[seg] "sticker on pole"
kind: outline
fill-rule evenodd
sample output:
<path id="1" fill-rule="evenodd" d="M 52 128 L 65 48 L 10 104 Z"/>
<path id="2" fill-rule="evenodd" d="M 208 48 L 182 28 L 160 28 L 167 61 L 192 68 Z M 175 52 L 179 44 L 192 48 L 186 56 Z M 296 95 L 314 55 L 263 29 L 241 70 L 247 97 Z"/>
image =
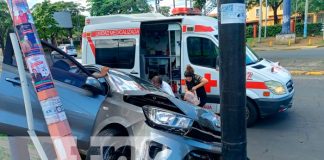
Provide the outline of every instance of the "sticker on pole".
<path id="1" fill-rule="evenodd" d="M 37 92 L 40 92 L 47 89 L 54 88 L 54 86 L 53 82 L 51 78 L 50 71 L 47 69 L 49 68 L 45 62 L 46 62 L 44 55 L 34 55 L 36 56 L 31 56 L 26 58 L 26 59 L 28 66 L 29 69 L 32 76 L 32 81 L 33 81 Z"/>
<path id="2" fill-rule="evenodd" d="M 221 7 L 221 24 L 226 24 L 241 23 L 245 23 L 246 21 L 246 11 L 245 4 L 239 3 L 230 3 L 228 4 L 222 4 Z"/>

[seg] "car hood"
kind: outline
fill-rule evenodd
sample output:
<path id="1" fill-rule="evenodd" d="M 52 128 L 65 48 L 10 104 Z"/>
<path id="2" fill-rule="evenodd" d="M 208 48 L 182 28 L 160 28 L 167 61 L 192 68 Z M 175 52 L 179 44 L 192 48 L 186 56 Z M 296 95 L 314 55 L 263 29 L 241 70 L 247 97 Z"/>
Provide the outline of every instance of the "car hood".
<path id="1" fill-rule="evenodd" d="M 143 101 L 150 101 L 150 102 L 154 101 L 156 102 L 154 106 L 157 107 L 161 107 L 159 108 L 177 112 L 183 114 L 188 117 L 192 119 L 196 122 L 201 126 L 215 131 L 220 131 L 220 117 L 214 113 L 206 109 L 201 108 L 191 104 L 187 102 L 168 95 L 168 94 L 161 92 L 139 91 L 128 91 L 124 93 L 124 96 L 131 98 L 137 97 L 139 99 Z M 168 107 L 164 107 L 166 106 L 163 104 L 168 104 Z"/>
<path id="2" fill-rule="evenodd" d="M 255 73 L 256 78 L 264 81 L 273 80 L 281 82 L 284 84 L 290 80 L 291 79 L 291 75 L 288 70 L 287 71 L 284 67 L 280 66 L 278 62 L 277 63 L 264 59 L 263 60 L 255 64 L 247 66 L 247 72 L 251 72 Z"/>

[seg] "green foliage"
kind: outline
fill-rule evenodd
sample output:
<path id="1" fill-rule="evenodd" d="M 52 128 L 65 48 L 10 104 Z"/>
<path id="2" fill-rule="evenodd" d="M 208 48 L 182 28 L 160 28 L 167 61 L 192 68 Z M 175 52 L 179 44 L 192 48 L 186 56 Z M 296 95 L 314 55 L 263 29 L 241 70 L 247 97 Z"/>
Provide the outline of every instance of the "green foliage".
<path id="1" fill-rule="evenodd" d="M 45 0 L 45 1 L 41 3 L 37 3 L 32 9 L 32 13 L 36 27 L 39 32 L 38 33 L 41 39 L 44 39 L 53 38 L 56 36 L 60 29 L 57 24 L 53 16 L 54 12 L 56 11 L 54 6 L 50 3 L 50 1 Z"/>
<path id="2" fill-rule="evenodd" d="M 194 6 L 193 4 L 194 8 L 199 8 L 201 10 L 206 2 L 206 0 L 195 0 L 194 2 Z"/>
<path id="3" fill-rule="evenodd" d="M 12 21 L 9 10 L 8 9 L 6 2 L 4 0 L 0 0 L 0 47 L 3 49 L 5 41 L 6 35 L 8 31 L 12 26 Z"/>
<path id="4" fill-rule="evenodd" d="M 160 13 L 165 16 L 170 16 L 170 9 L 172 9 L 168 6 L 164 6 L 160 7 Z"/>
<path id="5" fill-rule="evenodd" d="M 53 16 L 54 12 L 67 11 L 71 13 L 73 27 L 72 31 L 73 35 L 73 37 L 79 37 L 81 36 L 84 25 L 85 16 L 81 15 L 81 12 L 85 10 L 85 8 L 80 6 L 80 4 L 72 2 L 65 2 L 61 1 L 53 3 L 50 3 L 50 1 L 45 1 L 41 3 L 37 3 L 32 9 L 32 13 L 34 18 L 35 24 L 39 34 L 40 38 L 45 39 L 52 39 L 52 41 L 59 39 L 65 39 L 69 36 L 69 32 L 66 30 L 58 27 L 58 25 Z"/>
<path id="6" fill-rule="evenodd" d="M 142 13 L 146 13 L 150 11 L 150 8 L 148 4 L 147 5 L 147 0 L 87 0 L 90 6 L 90 14 L 93 16 L 98 16 L 116 14 L 131 14 Z"/>
<path id="7" fill-rule="evenodd" d="M 307 28 L 308 30 L 308 35 L 320 35 L 321 33 L 321 23 L 315 23 L 311 24 L 308 24 Z M 267 29 L 267 37 L 273 37 L 280 33 L 282 28 L 282 26 L 280 25 L 275 25 L 273 26 L 268 26 Z M 298 23 L 296 26 L 296 36 L 302 36 L 303 34 L 304 25 L 302 23 Z M 253 36 L 253 27 L 251 26 L 247 27 L 246 28 L 246 37 L 248 38 L 252 38 Z M 261 34 L 263 38 L 264 36 L 264 31 L 265 27 L 262 27 L 262 32 Z M 258 29 L 257 31 L 257 36 L 258 34 Z"/>
<path id="8" fill-rule="evenodd" d="M 322 0 L 309 0 L 309 7 L 308 9 L 309 13 L 317 13 L 321 11 L 324 11 L 324 1 Z M 301 14 L 299 15 L 304 15 L 305 9 L 305 0 L 297 0 L 292 0 L 291 6 L 292 4 L 291 8 L 292 13 L 295 13 L 296 9 L 296 1 L 297 1 L 297 13 Z M 302 18 L 304 18 L 303 16 Z"/>

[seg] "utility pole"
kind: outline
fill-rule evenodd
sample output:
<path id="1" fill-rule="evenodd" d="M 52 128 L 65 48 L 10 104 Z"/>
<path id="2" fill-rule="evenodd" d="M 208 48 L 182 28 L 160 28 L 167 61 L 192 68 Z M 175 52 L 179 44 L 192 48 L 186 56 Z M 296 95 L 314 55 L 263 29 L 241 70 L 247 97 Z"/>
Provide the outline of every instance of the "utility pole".
<path id="1" fill-rule="evenodd" d="M 262 24 L 262 0 L 259 0 L 259 6 L 260 4 L 259 11 L 259 27 L 258 38 L 258 42 L 261 43 L 261 38 Z"/>
<path id="2" fill-rule="evenodd" d="M 266 9 L 265 20 L 265 24 L 264 37 L 265 39 L 267 36 L 267 25 L 268 11 L 268 0 L 266 0 Z"/>
<path id="3" fill-rule="evenodd" d="M 308 17 L 308 0 L 306 0 L 305 5 L 305 11 L 304 24 L 304 28 L 303 37 L 306 38 L 307 38 L 307 23 L 308 19 L 307 21 Z"/>
<path id="4" fill-rule="evenodd" d="M 173 0 L 173 8 L 175 8 L 175 0 Z"/>
<path id="5" fill-rule="evenodd" d="M 187 8 L 187 0 L 185 0 L 185 8 Z"/>
<path id="6" fill-rule="evenodd" d="M 246 15 L 245 0 L 219 0 L 218 9 L 218 13 L 220 14 L 218 22 L 219 28 L 220 65 L 220 94 L 222 138 L 222 156 L 223 160 L 247 160 L 246 145 L 247 144 L 246 137 L 246 90 L 245 86 L 246 82 L 245 53 L 246 53 L 245 36 Z"/>

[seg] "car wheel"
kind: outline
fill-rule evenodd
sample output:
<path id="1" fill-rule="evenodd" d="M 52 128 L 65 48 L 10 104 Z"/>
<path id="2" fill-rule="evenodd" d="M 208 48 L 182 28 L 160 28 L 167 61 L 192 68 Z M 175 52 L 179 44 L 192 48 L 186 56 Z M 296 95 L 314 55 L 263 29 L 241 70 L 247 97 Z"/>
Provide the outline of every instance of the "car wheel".
<path id="1" fill-rule="evenodd" d="M 246 106 L 246 115 L 247 127 L 249 127 L 253 126 L 258 118 L 258 113 L 254 104 L 248 100 L 247 99 Z"/>
<path id="2" fill-rule="evenodd" d="M 105 160 L 130 160 L 131 158 L 131 147 L 127 145 L 125 147 L 125 144 L 129 144 L 126 139 L 122 138 L 122 140 L 120 140 L 121 136 L 125 135 L 116 129 L 108 129 L 100 132 L 97 136 L 97 137 L 120 137 L 116 139 L 110 139 L 108 138 L 108 140 L 104 138 L 103 141 L 99 141 L 101 142 L 100 147 L 98 146 L 91 146 L 88 151 L 86 160 L 91 160 L 91 155 L 94 156 L 94 155 L 98 156 L 99 154 L 100 159 Z M 119 145 L 123 145 L 123 146 L 116 148 L 114 147 Z"/>

